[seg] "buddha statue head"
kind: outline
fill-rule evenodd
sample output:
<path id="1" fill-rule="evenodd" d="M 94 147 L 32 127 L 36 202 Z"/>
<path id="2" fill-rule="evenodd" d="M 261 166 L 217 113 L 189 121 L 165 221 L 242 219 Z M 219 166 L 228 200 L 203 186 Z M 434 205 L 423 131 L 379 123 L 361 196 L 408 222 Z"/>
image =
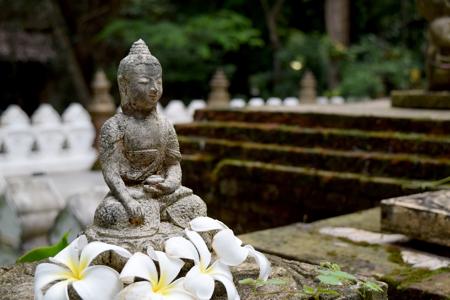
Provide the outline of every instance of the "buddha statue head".
<path id="1" fill-rule="evenodd" d="M 127 56 L 121 60 L 118 70 L 118 83 L 121 99 L 121 108 L 124 113 L 130 115 L 140 114 L 147 115 L 156 109 L 156 105 L 162 94 L 162 69 L 158 60 L 150 53 L 149 49 L 143 40 L 139 39 L 138 41 L 134 42 Z"/>

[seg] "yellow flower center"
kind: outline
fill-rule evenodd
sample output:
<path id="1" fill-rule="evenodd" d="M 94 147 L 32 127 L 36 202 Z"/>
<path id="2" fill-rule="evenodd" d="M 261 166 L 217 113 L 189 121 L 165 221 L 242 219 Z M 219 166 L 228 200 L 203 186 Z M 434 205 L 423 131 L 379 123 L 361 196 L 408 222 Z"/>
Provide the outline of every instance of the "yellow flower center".
<path id="1" fill-rule="evenodd" d="M 83 277 L 83 273 L 86 268 L 85 264 L 73 262 L 74 261 L 69 261 L 67 264 L 70 270 L 64 274 L 69 280 L 74 281 L 82 280 L 84 276 Z"/>
<path id="2" fill-rule="evenodd" d="M 170 291 L 171 287 L 170 283 L 168 286 L 166 283 L 165 277 L 161 275 L 161 276 L 157 284 L 154 284 L 152 281 L 152 290 L 155 294 L 156 293 L 163 295 L 167 295 Z"/>
<path id="3" fill-rule="evenodd" d="M 210 274 L 212 271 L 212 267 L 210 266 L 211 267 L 205 266 L 201 261 L 199 267 L 201 273 L 208 274 Z"/>

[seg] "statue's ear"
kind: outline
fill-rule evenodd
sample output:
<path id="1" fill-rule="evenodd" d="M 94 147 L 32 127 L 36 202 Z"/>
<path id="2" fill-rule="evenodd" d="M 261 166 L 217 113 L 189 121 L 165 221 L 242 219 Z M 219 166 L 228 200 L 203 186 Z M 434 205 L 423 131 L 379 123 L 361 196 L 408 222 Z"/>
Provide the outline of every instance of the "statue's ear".
<path id="1" fill-rule="evenodd" d="M 127 80 L 123 75 L 119 75 L 118 78 L 119 88 L 119 92 L 123 95 L 127 95 Z"/>

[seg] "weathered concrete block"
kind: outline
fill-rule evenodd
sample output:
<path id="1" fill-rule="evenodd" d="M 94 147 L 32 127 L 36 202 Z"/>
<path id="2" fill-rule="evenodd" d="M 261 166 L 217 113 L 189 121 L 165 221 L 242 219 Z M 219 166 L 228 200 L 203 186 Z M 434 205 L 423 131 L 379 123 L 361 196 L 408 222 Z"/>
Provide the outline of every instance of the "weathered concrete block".
<path id="1" fill-rule="evenodd" d="M 381 223 L 382 230 L 404 234 L 417 239 L 446 246 L 450 246 L 450 190 L 429 192 L 400 197 L 381 201 L 382 216 Z"/>
<path id="2" fill-rule="evenodd" d="M 106 186 L 97 186 L 88 190 L 74 194 L 68 198 L 66 207 L 61 211 L 59 213 L 49 234 L 49 239 L 51 243 L 56 243 L 65 232 L 69 231 L 69 240 L 73 240 L 78 234 L 88 226 L 91 225 L 94 218 L 94 214 L 97 206 L 107 193 L 107 189 Z"/>
<path id="3" fill-rule="evenodd" d="M 57 191 L 49 178 L 37 176 L 38 177 L 22 176 L 20 177 L 11 177 L 6 180 L 7 184 L 5 194 L 6 201 L 16 213 L 19 218 L 22 231 L 22 240 L 26 240 L 41 235 L 45 235 L 51 227 L 57 214 L 64 206 L 64 200 Z"/>

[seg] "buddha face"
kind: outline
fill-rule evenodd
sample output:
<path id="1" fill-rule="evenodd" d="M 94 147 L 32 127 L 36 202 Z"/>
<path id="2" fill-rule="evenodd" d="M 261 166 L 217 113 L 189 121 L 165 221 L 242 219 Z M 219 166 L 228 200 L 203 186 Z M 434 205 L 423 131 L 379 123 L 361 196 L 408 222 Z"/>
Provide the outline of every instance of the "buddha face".
<path id="1" fill-rule="evenodd" d="M 153 63 L 140 63 L 135 65 L 119 78 L 119 86 L 122 96 L 122 109 L 126 112 L 128 111 L 132 112 L 147 113 L 151 112 L 155 107 L 162 94 L 162 71 L 161 66 L 157 63 L 151 62 Z"/>

